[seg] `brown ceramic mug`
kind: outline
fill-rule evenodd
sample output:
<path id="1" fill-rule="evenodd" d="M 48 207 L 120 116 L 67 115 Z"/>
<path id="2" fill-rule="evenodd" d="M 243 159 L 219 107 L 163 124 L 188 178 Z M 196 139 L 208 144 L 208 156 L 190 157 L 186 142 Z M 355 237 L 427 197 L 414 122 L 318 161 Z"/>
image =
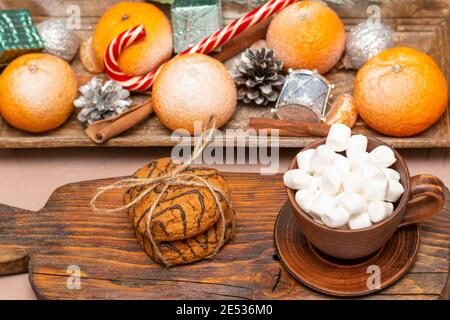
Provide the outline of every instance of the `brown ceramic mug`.
<path id="1" fill-rule="evenodd" d="M 379 223 L 367 228 L 355 230 L 347 229 L 333 229 L 319 223 L 301 209 L 295 201 L 295 190 L 287 188 L 287 195 L 297 221 L 306 238 L 316 247 L 330 256 L 343 259 L 355 259 L 367 256 L 379 249 L 392 237 L 397 228 L 416 223 L 431 217 L 439 212 L 445 204 L 447 192 L 444 183 L 437 177 L 430 175 L 418 175 L 411 178 L 406 163 L 399 153 L 393 150 L 397 160 L 392 167 L 400 173 L 400 182 L 404 188 L 404 192 L 401 198 L 394 204 L 395 210 L 391 216 Z M 369 152 L 378 146 L 385 145 L 382 141 L 372 138 L 368 138 L 368 148 Z M 319 139 L 303 149 L 304 150 L 315 148 L 325 143 L 326 139 Z M 289 169 L 294 169 L 298 168 L 296 157 L 291 162 Z"/>

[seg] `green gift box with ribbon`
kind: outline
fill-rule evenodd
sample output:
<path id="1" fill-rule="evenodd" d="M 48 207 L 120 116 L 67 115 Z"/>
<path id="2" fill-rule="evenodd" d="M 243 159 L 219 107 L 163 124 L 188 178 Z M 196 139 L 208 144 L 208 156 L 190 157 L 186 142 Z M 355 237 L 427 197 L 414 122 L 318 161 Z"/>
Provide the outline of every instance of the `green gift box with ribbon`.
<path id="1" fill-rule="evenodd" d="M 44 48 L 44 43 L 33 23 L 31 16 L 28 10 L 18 9 L 20 10 L 0 10 L 0 66 L 4 66 L 19 56 L 31 52 L 41 52 Z"/>
<path id="2" fill-rule="evenodd" d="M 175 53 L 179 53 L 205 38 L 221 28 L 222 24 L 221 0 L 174 0 L 171 9 L 171 16 L 173 32 L 174 48 Z"/>

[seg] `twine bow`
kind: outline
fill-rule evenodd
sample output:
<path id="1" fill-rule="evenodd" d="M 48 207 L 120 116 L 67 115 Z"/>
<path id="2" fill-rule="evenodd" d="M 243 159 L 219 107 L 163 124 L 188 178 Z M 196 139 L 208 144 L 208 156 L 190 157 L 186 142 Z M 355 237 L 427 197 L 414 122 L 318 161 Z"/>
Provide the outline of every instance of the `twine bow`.
<path id="1" fill-rule="evenodd" d="M 211 116 L 208 121 L 189 159 L 181 165 L 176 167 L 170 172 L 160 177 L 154 178 L 129 178 L 121 180 L 108 186 L 99 188 L 91 201 L 91 206 L 94 212 L 101 213 L 115 213 L 127 210 L 137 204 L 158 187 L 162 187 L 162 191 L 158 195 L 150 208 L 143 214 L 146 215 L 146 232 L 154 250 L 161 261 L 167 267 L 174 265 L 168 261 L 161 252 L 153 237 L 151 230 L 151 225 L 152 217 L 156 208 L 170 186 L 183 186 L 206 187 L 213 196 L 220 214 L 222 231 L 215 251 L 206 258 L 213 257 L 221 248 L 225 242 L 226 230 L 226 222 L 225 213 L 222 208 L 220 200 L 216 194 L 220 194 L 222 199 L 225 199 L 229 209 L 233 210 L 227 195 L 220 189 L 209 183 L 203 178 L 194 174 L 186 173 L 190 166 L 195 160 L 212 141 L 216 120 L 216 116 Z M 116 208 L 110 209 L 100 208 L 95 204 L 101 196 L 110 191 L 120 189 L 127 189 L 139 186 L 146 187 L 138 196 L 127 204 Z M 234 214 L 232 217 L 232 232 L 234 232 L 235 226 Z"/>

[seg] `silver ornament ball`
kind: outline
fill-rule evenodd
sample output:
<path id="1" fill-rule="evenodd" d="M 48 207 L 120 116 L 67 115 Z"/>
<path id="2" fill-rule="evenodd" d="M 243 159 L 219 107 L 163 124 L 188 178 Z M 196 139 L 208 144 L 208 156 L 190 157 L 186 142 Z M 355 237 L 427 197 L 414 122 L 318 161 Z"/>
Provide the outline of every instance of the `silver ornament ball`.
<path id="1" fill-rule="evenodd" d="M 348 35 L 346 45 L 346 59 L 352 68 L 360 69 L 364 63 L 380 52 L 394 46 L 393 32 L 391 28 L 381 23 L 364 22 L 359 24 L 354 28 L 351 31 Z"/>
<path id="2" fill-rule="evenodd" d="M 79 46 L 79 40 L 74 31 L 68 28 L 67 25 L 66 20 L 62 19 L 49 19 L 38 24 L 37 27 L 38 31 L 42 38 L 45 44 L 45 52 L 59 57 L 69 62 L 73 59 L 78 50 Z"/>

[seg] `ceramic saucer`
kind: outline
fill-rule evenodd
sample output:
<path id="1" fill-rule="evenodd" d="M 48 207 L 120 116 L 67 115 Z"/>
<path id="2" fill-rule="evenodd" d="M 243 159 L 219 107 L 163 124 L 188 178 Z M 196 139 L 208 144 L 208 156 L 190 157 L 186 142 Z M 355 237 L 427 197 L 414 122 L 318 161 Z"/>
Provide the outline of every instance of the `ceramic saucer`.
<path id="1" fill-rule="evenodd" d="M 304 236 L 297 223 L 289 203 L 286 203 L 280 211 L 275 224 L 274 235 L 276 248 L 281 262 L 290 274 L 296 279 L 305 285 L 320 292 L 336 296 L 361 296 L 376 292 L 398 281 L 414 265 L 420 242 L 420 228 L 417 224 L 399 229 L 389 241 L 379 250 L 369 256 L 355 260 L 343 260 L 329 256 L 315 248 Z M 380 274 L 379 281 L 375 278 Z"/>

